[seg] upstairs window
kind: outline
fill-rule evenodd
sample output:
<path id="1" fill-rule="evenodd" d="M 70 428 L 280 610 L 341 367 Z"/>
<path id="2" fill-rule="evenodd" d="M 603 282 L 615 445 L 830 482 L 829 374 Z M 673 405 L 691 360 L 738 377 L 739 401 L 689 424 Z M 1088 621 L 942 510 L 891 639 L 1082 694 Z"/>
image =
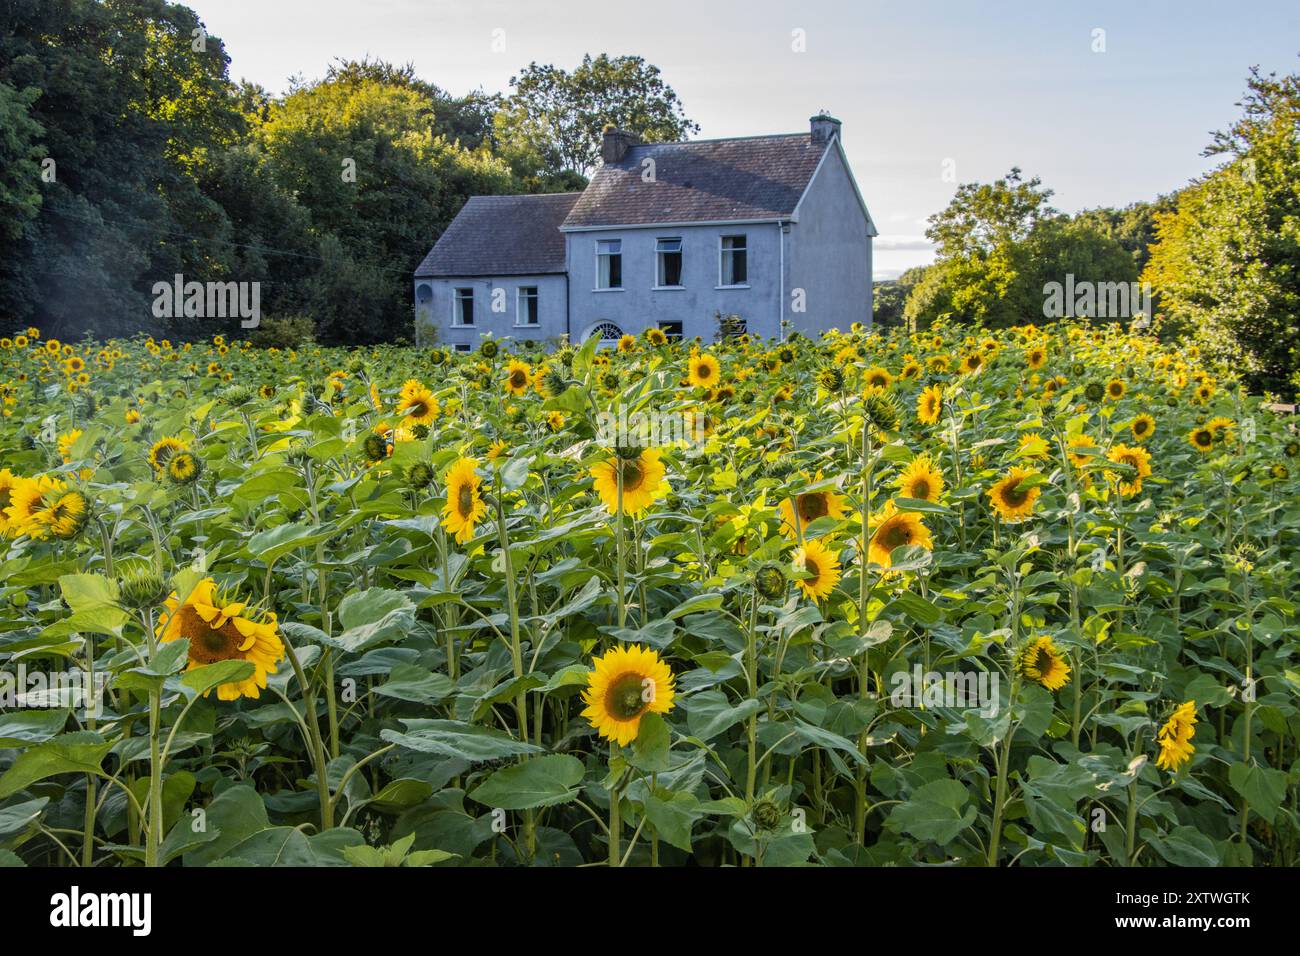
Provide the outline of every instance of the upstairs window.
<path id="1" fill-rule="evenodd" d="M 539 322 L 539 296 L 537 287 L 520 287 L 518 291 L 516 323 L 521 326 L 537 326 Z"/>
<path id="2" fill-rule="evenodd" d="M 474 296 L 472 288 L 455 288 L 453 302 L 453 325 L 462 326 L 474 326 Z"/>
<path id="3" fill-rule="evenodd" d="M 622 269 L 621 240 L 598 240 L 596 248 L 597 256 L 597 289 L 617 289 L 622 288 Z"/>
<path id="4" fill-rule="evenodd" d="M 682 242 L 681 238 L 659 238 L 656 245 L 657 270 L 656 285 L 661 288 L 673 288 L 682 286 L 682 267 L 683 263 Z"/>
<path id="5" fill-rule="evenodd" d="M 720 286 L 742 286 L 748 283 L 747 262 L 747 237 L 743 235 L 721 236 Z"/>

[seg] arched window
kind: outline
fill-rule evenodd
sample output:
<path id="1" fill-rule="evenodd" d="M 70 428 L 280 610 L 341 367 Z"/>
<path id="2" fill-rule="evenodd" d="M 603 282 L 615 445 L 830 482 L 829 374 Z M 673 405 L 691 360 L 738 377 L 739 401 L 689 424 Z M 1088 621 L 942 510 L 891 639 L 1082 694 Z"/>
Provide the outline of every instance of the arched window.
<path id="1" fill-rule="evenodd" d="M 609 321 L 601 321 L 594 324 L 583 337 L 582 341 L 585 342 L 594 336 L 600 338 L 602 342 L 617 342 L 623 334 L 619 326 Z"/>

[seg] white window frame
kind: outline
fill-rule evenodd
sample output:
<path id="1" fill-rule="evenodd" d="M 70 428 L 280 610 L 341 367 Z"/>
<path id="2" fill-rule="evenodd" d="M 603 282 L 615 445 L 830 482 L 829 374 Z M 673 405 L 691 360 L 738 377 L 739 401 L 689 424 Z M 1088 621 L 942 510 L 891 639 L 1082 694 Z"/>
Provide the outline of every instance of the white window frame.
<path id="1" fill-rule="evenodd" d="M 747 289 L 751 287 L 749 280 L 749 246 L 747 233 L 732 233 L 718 236 L 718 280 L 717 289 Z M 724 247 L 724 240 L 738 238 L 744 239 L 744 249 L 746 265 L 746 280 L 742 283 L 724 284 L 724 256 L 727 251 Z"/>
<path id="2" fill-rule="evenodd" d="M 684 281 L 685 258 L 684 253 L 684 237 L 664 236 L 666 237 L 656 237 L 655 244 L 653 290 L 681 290 L 685 288 Z M 678 246 L 676 251 L 681 260 L 679 283 L 675 285 L 667 285 L 661 284 L 662 258 L 666 253 L 660 249 L 660 244 L 666 242 L 675 242 Z"/>
<path id="3" fill-rule="evenodd" d="M 532 329 L 540 328 L 540 286 L 519 286 L 516 290 L 516 315 L 514 327 Z M 527 299 L 526 292 L 532 292 L 532 296 L 538 303 L 538 320 L 534 322 L 527 322 L 527 311 L 524 305 Z"/>
<path id="4" fill-rule="evenodd" d="M 594 284 L 594 292 L 620 292 L 625 290 L 622 258 L 623 254 L 622 245 L 623 239 L 596 239 L 594 246 L 595 263 Z M 602 255 L 618 255 L 620 263 L 620 286 L 600 286 L 602 276 L 601 267 L 601 261 Z M 601 246 L 608 243 L 617 243 L 618 247 L 617 253 L 602 253 Z"/>
<path id="5" fill-rule="evenodd" d="M 451 328 L 477 328 L 473 314 L 476 310 L 476 299 L 473 286 L 467 287 L 457 287 L 453 286 L 451 300 Z M 460 307 L 462 300 L 461 291 L 469 291 L 472 321 L 466 324 L 462 320 L 462 311 Z"/>

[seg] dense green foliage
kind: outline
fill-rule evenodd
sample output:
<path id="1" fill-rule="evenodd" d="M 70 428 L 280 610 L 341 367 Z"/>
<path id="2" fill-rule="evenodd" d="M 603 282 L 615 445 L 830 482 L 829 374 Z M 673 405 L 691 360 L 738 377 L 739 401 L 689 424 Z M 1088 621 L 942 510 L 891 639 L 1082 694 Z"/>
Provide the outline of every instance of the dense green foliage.
<path id="1" fill-rule="evenodd" d="M 695 129 L 656 68 L 637 57 L 587 57 L 574 72 L 530 64 L 510 96 L 475 91 L 459 98 L 416 76 L 412 68 L 367 60 L 335 62 L 319 81 L 296 82 L 283 97 L 231 80 L 222 40 L 208 35 L 192 9 L 163 0 L 15 0 L 0 11 L 0 293 L 14 325 L 34 324 L 64 338 L 146 331 L 183 338 L 211 333 L 191 321 L 155 317 L 152 287 L 179 274 L 201 282 L 260 282 L 264 317 L 310 316 L 321 342 L 360 343 L 400 338 L 410 332 L 410 274 L 469 195 L 581 187 L 605 123 L 618 123 L 650 139 L 676 138 Z"/>

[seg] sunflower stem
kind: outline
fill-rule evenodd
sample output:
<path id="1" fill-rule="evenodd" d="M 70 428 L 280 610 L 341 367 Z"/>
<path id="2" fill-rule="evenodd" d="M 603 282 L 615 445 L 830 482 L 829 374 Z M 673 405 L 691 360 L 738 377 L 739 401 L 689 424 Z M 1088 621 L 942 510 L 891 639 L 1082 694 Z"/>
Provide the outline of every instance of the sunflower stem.
<path id="1" fill-rule="evenodd" d="M 281 633 L 281 639 L 288 659 L 301 690 L 311 743 L 314 768 L 316 772 L 322 831 L 332 829 L 334 825 L 334 816 L 327 771 L 328 761 L 321 732 L 314 694 L 296 653 L 287 636 Z"/>
<path id="2" fill-rule="evenodd" d="M 513 675 L 517 681 L 524 676 L 517 591 L 502 494 L 499 486 L 494 496 L 498 529 L 498 539 L 501 550 L 511 634 L 511 651 Z M 527 744 L 529 737 L 526 693 L 521 688 L 514 697 L 518 728 L 518 739 Z M 524 810 L 524 827 L 525 845 L 530 859 L 536 852 L 535 818 L 532 810 Z"/>

